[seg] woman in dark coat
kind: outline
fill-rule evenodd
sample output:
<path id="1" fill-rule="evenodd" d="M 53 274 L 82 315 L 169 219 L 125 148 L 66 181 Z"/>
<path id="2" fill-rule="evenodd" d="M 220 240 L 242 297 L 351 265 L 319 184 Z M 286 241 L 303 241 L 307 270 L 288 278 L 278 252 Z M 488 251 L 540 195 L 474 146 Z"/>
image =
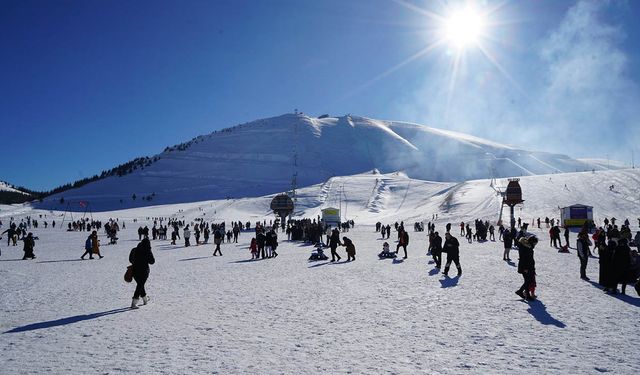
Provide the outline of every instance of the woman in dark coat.
<path id="1" fill-rule="evenodd" d="M 617 245 L 615 241 L 609 240 L 608 245 L 602 246 L 601 242 L 599 237 L 598 243 L 600 243 L 599 250 L 599 284 L 603 287 L 605 292 L 612 292 L 615 288 L 615 279 L 613 275 L 614 272 L 613 267 L 613 256 L 615 252 Z M 602 232 L 600 236 L 605 237 L 604 232 Z"/>
<path id="2" fill-rule="evenodd" d="M 156 263 L 151 248 L 150 242 L 148 238 L 144 238 L 137 246 L 136 248 L 132 249 L 129 256 L 129 260 L 133 267 L 133 277 L 137 284 L 132 301 L 131 309 L 138 308 L 137 305 L 141 296 L 145 306 L 149 300 L 145 290 L 145 284 L 148 278 L 150 270 L 148 265 Z"/>
<path id="3" fill-rule="evenodd" d="M 538 242 L 538 238 L 533 235 L 527 235 L 529 236 L 524 236 L 519 239 L 517 244 L 519 252 L 518 273 L 522 273 L 524 281 L 523 284 L 515 293 L 522 298 L 529 300 L 535 299 L 535 297 L 530 294 L 530 289 L 535 280 L 535 267 L 534 252 L 533 250 Z"/>
<path id="4" fill-rule="evenodd" d="M 35 259 L 34 251 L 35 243 L 32 233 L 30 232 L 23 240 L 24 244 L 23 251 L 24 251 L 24 255 L 23 260 L 30 259 Z"/>
<path id="5" fill-rule="evenodd" d="M 355 261 L 356 248 L 351 239 L 347 238 L 348 237 L 343 237 L 342 246 L 346 247 L 346 252 L 348 256 L 347 261 L 347 262 L 351 261 Z"/>
<path id="6" fill-rule="evenodd" d="M 615 282 L 614 292 L 618 284 L 622 284 L 621 289 L 621 293 L 625 294 L 626 289 L 626 285 L 629 280 L 628 280 L 630 265 L 630 249 L 627 242 L 626 238 L 620 238 L 613 257 L 614 284 Z"/>

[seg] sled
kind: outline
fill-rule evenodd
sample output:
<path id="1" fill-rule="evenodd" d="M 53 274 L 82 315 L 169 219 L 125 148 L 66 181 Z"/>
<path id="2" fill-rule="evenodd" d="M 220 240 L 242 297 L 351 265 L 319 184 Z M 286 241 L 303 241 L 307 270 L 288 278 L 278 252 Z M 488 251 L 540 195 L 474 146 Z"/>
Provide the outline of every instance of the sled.
<path id="1" fill-rule="evenodd" d="M 397 258 L 397 254 L 394 252 L 382 252 L 378 254 L 378 257 L 381 259 L 393 259 Z"/>

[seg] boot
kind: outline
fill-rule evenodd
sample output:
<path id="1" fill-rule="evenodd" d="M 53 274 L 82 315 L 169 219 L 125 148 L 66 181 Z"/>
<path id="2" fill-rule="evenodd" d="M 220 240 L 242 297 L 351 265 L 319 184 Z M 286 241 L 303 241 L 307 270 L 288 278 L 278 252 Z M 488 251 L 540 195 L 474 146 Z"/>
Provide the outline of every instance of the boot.
<path id="1" fill-rule="evenodd" d="M 149 302 L 149 298 L 148 296 L 144 296 L 142 297 L 143 305 L 145 305 Z"/>
<path id="2" fill-rule="evenodd" d="M 139 302 L 139 298 L 132 298 L 131 310 L 132 309 L 138 309 L 137 303 L 138 304 Z"/>
<path id="3" fill-rule="evenodd" d="M 458 270 L 458 276 L 461 276 L 462 274 L 462 270 L 460 267 Z"/>
<path id="4" fill-rule="evenodd" d="M 448 276 L 449 267 L 445 267 L 443 274 L 446 276 Z"/>

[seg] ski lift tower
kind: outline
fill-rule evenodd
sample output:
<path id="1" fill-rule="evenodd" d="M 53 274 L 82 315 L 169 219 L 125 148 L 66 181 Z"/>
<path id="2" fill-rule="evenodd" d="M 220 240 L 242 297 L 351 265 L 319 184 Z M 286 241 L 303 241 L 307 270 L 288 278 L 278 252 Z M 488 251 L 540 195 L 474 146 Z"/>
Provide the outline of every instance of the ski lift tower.
<path id="1" fill-rule="evenodd" d="M 522 198 L 522 191 L 519 182 L 519 178 L 510 178 L 506 189 L 504 192 L 502 206 L 507 205 L 510 209 L 510 225 L 511 229 L 515 229 L 515 222 L 514 207 L 519 204 L 521 204 L 525 201 Z"/>
<path id="2" fill-rule="evenodd" d="M 275 196 L 272 200 L 270 206 L 274 213 L 279 216 L 281 220 L 280 224 L 282 229 L 284 230 L 286 223 L 286 217 L 292 213 L 294 209 L 294 203 L 292 199 L 285 193 Z"/>

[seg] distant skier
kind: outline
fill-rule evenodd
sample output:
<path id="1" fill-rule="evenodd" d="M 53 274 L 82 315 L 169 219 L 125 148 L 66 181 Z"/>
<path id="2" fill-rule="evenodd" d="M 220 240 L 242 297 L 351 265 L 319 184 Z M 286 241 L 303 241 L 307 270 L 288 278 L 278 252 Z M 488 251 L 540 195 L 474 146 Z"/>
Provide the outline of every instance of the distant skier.
<path id="1" fill-rule="evenodd" d="M 133 277 L 136 282 L 136 288 L 132 300 L 131 309 L 137 309 L 141 297 L 144 305 L 148 304 L 149 298 L 146 293 L 145 284 L 149 276 L 150 270 L 148 266 L 155 263 L 155 259 L 151 250 L 150 242 L 148 238 L 144 238 L 136 247 L 132 249 L 129 255 L 129 261 L 133 267 Z"/>
<path id="2" fill-rule="evenodd" d="M 448 277 L 448 272 L 450 268 L 451 263 L 454 262 L 457 268 L 458 272 L 458 276 L 461 276 L 462 270 L 459 259 L 459 241 L 448 232 L 445 235 L 445 242 L 443 246 L 443 252 L 447 254 L 447 260 L 443 274 Z"/>

